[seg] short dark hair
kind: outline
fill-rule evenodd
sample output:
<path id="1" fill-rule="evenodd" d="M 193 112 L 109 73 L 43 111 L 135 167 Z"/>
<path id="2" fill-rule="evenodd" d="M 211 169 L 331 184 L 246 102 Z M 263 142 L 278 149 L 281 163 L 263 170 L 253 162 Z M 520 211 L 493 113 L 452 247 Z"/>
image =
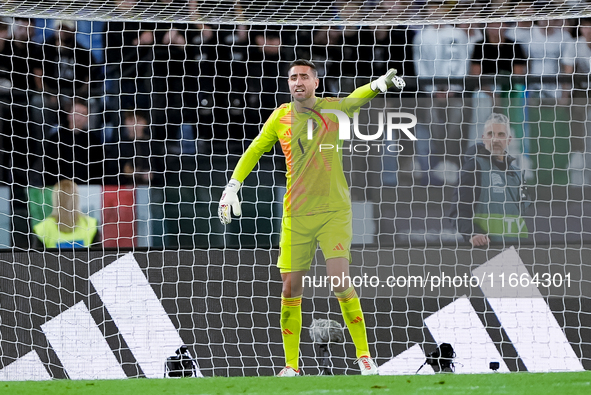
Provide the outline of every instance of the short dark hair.
<path id="1" fill-rule="evenodd" d="M 315 65 L 312 61 L 304 59 L 297 59 L 290 63 L 289 68 L 289 70 L 295 66 L 306 66 L 310 67 L 313 71 L 315 77 L 318 77 L 318 73 L 317 69 Z"/>

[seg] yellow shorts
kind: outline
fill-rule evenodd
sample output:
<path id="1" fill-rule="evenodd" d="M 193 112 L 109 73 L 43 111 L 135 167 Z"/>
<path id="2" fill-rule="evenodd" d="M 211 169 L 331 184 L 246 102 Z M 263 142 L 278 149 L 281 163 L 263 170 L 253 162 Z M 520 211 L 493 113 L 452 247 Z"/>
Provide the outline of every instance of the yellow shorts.
<path id="1" fill-rule="evenodd" d="M 285 216 L 282 221 L 279 258 L 277 264 L 281 273 L 285 273 L 309 270 L 318 245 L 319 245 L 326 259 L 337 258 L 345 258 L 351 260 L 350 250 L 352 238 L 352 211 L 338 211 L 306 216 L 291 217 Z"/>

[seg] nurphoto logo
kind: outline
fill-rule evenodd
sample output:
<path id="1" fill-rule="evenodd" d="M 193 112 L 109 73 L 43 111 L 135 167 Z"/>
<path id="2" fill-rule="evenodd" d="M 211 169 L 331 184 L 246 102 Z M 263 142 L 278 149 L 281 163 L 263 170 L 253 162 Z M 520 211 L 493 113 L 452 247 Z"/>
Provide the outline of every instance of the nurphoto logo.
<path id="1" fill-rule="evenodd" d="M 347 141 L 352 139 L 351 130 L 353 130 L 354 136 L 363 141 L 373 141 L 382 140 L 385 132 L 385 142 L 380 144 L 352 144 L 348 146 L 342 146 L 331 144 L 319 144 L 320 151 L 327 150 L 346 150 L 358 152 L 369 152 L 372 148 L 380 152 L 384 151 L 393 152 L 401 152 L 403 148 L 399 143 L 386 143 L 394 140 L 393 135 L 393 131 L 398 130 L 414 142 L 418 138 L 409 130 L 417 124 L 417 120 L 416 116 L 410 113 L 388 111 L 384 112 L 380 112 L 377 118 L 377 130 L 373 133 L 369 134 L 369 125 L 367 128 L 368 133 L 365 134 L 360 131 L 358 112 L 354 113 L 352 123 L 350 118 L 344 111 L 333 109 L 323 109 L 319 111 L 311 110 L 326 126 L 326 122 L 322 114 L 331 114 L 337 117 L 339 129 L 339 140 Z M 316 121 L 312 118 L 307 119 L 307 136 L 308 140 L 312 140 Z"/>

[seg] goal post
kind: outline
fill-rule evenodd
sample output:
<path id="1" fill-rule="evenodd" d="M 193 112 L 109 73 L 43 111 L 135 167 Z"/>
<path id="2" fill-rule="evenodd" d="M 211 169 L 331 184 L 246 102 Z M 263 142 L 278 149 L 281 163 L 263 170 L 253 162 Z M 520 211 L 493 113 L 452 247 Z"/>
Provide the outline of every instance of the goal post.
<path id="1" fill-rule="evenodd" d="M 255 1 L 249 0 L 204 1 L 190 0 L 181 2 L 169 1 L 99 0 L 88 3 L 82 1 L 60 0 L 40 3 L 30 0 L 19 1 L 9 0 L 0 5 L 0 13 L 4 15 L 44 18 L 122 20 L 140 20 L 158 22 L 191 22 L 237 24 L 265 24 L 330 25 L 389 25 L 414 23 L 419 15 L 423 24 L 435 24 L 445 22 L 461 23 L 465 22 L 474 23 L 508 20 L 541 20 L 551 18 L 561 19 L 588 16 L 591 10 L 585 1 L 517 1 L 497 0 L 481 1 L 477 0 L 437 1 L 435 7 L 429 7 L 428 2 L 423 3 L 410 0 L 388 1 L 362 1 L 322 0 L 316 1 L 298 0 L 288 3 L 272 0 Z"/>
<path id="2" fill-rule="evenodd" d="M 262 376 L 275 374 L 284 363 L 280 325 L 281 279 L 276 266 L 286 183 L 286 159 L 279 144 L 264 155 L 241 188 L 242 216 L 225 227 L 218 219 L 218 202 L 236 164 L 276 107 L 291 100 L 287 84 L 288 65 L 295 59 L 313 60 L 319 71 L 318 97 L 344 97 L 395 67 L 407 86 L 400 92 L 391 91 L 369 102 L 351 122 L 351 139 L 332 149 L 341 150 L 352 201 L 353 240 L 351 271 L 365 314 L 370 348 L 383 374 L 414 374 L 437 345 L 450 342 L 457 354 L 456 373 L 486 373 L 496 361 L 500 371 L 571 371 L 591 369 L 591 355 L 585 334 L 591 327 L 588 250 L 591 246 L 591 149 L 588 96 L 591 50 L 591 5 L 582 1 L 291 1 L 10 1 L 0 5 L 0 380 L 75 379 L 163 377 L 165 363 L 184 343 L 199 366 L 196 375 Z M 306 332 L 316 318 L 342 321 L 339 306 L 331 291 L 321 251 L 317 250 L 304 292 L 301 364 L 307 375 L 324 372 L 324 353 Z M 328 345 L 333 373 L 355 375 L 352 340 L 345 330 L 345 343 Z M 486 133 L 500 127 L 508 144 L 498 149 Z M 489 245 L 474 247 L 471 237 L 487 232 Z M 429 365 L 420 374 L 437 372 Z"/>

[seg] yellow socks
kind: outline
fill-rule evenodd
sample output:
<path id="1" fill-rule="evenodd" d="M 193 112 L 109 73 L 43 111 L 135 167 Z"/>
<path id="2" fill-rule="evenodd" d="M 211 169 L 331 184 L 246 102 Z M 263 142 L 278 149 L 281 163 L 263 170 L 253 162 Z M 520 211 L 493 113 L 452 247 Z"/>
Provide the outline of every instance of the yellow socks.
<path id="1" fill-rule="evenodd" d="M 349 330 L 349 332 L 356 347 L 357 358 L 364 356 L 370 356 L 365 323 L 359 299 L 354 287 L 352 287 L 342 292 L 335 292 L 335 295 L 338 299 L 344 320 Z"/>
<path id="2" fill-rule="evenodd" d="M 282 294 L 281 309 L 281 327 L 285 356 L 286 362 L 286 366 L 292 367 L 294 370 L 298 370 L 300 334 L 302 326 L 302 319 L 301 308 L 302 296 L 291 298 L 285 298 Z"/>
<path id="3" fill-rule="evenodd" d="M 302 318 L 301 307 L 302 297 L 288 298 L 282 296 L 281 303 L 281 327 L 286 363 L 285 365 L 297 370 L 299 367 L 299 352 L 300 336 L 302 325 Z M 342 292 L 335 292 L 340 304 L 343 317 L 356 348 L 357 358 L 364 356 L 370 356 L 365 323 L 359 299 L 354 288 L 352 287 Z"/>

